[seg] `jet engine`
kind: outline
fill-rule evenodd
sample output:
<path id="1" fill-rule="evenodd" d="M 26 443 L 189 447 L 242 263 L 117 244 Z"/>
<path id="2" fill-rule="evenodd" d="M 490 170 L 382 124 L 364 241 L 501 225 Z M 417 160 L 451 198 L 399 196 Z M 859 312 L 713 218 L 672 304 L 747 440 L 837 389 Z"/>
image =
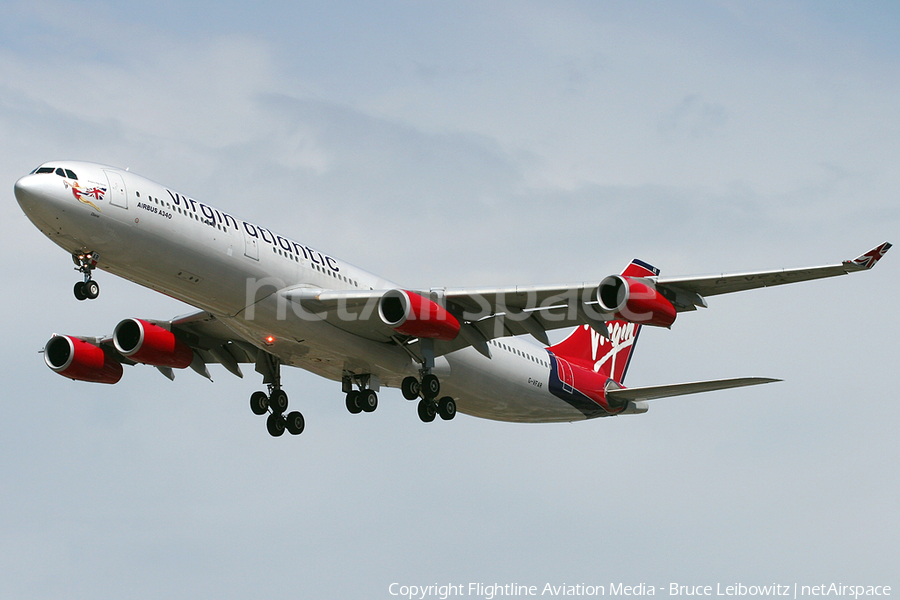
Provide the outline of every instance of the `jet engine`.
<path id="1" fill-rule="evenodd" d="M 673 305 L 654 288 L 640 281 L 619 275 L 612 275 L 604 279 L 597 288 L 597 298 L 601 308 L 608 313 L 615 313 L 618 318 L 634 323 L 664 327 L 670 327 L 676 318 L 677 312 Z"/>
<path id="2" fill-rule="evenodd" d="M 384 323 L 400 333 L 421 338 L 429 338 L 442 341 L 450 341 L 456 338 L 460 330 L 460 323 L 455 317 L 438 304 L 414 292 L 395 289 L 385 293 L 379 301 L 378 308 L 379 316 Z"/>
<path id="3" fill-rule="evenodd" d="M 175 337 L 172 332 L 152 323 L 139 319 L 127 319 L 120 322 L 114 330 L 113 341 L 115 348 L 123 355 L 134 361 L 160 367 L 185 368 L 189 366 L 193 359 L 193 352 L 190 347 Z"/>
<path id="4" fill-rule="evenodd" d="M 46 344 L 44 350 L 44 358 L 47 365 L 54 371 L 64 376 L 75 380 L 113 384 L 118 382 L 122 378 L 123 371 L 122 364 L 106 354 L 103 349 L 93 344 L 74 337 L 62 335 L 55 335 Z"/>

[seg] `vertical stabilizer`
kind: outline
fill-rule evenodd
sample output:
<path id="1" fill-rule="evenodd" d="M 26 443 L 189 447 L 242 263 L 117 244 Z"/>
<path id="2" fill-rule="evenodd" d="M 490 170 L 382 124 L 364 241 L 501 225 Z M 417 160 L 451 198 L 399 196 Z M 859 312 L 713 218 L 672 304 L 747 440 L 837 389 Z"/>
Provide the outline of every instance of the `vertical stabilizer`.
<path id="1" fill-rule="evenodd" d="M 619 384 L 623 383 L 641 329 L 641 325 L 622 320 L 614 320 L 606 323 L 611 339 L 607 339 L 588 325 L 580 326 L 561 342 L 548 348 L 555 356 L 604 376 Z M 622 276 L 635 277 L 647 277 L 659 275 L 659 270 L 635 258 L 623 272 Z"/>

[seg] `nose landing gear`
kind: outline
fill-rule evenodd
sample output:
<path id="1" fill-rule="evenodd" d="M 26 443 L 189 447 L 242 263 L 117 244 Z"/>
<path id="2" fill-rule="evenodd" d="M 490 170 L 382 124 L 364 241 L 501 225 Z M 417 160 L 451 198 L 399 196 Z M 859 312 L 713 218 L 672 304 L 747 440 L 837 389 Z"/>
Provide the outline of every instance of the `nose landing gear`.
<path id="1" fill-rule="evenodd" d="M 80 301 L 87 299 L 95 299 L 99 296 L 100 290 L 99 285 L 92 279 L 91 274 L 96 267 L 99 260 L 99 254 L 92 252 L 77 254 L 72 254 L 73 262 L 77 265 L 76 270 L 83 274 L 84 280 L 75 284 L 73 290 L 75 297 Z"/>

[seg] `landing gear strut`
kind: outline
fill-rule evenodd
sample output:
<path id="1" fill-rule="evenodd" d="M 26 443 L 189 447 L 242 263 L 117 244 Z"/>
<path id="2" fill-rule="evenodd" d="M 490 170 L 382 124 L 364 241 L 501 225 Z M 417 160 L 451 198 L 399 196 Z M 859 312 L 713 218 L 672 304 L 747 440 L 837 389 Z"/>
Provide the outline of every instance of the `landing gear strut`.
<path id="1" fill-rule="evenodd" d="M 87 299 L 95 299 L 99 296 L 100 290 L 99 286 L 91 277 L 91 273 L 95 269 L 99 259 L 99 254 L 92 252 L 77 254 L 72 255 L 73 261 L 77 265 L 76 269 L 83 274 L 84 279 L 74 285 L 73 291 L 76 298 L 80 301 Z"/>
<path id="2" fill-rule="evenodd" d="M 286 430 L 293 435 L 298 435 L 302 433 L 305 427 L 305 421 L 303 415 L 296 410 L 285 415 L 288 407 L 288 395 L 281 389 L 280 374 L 281 361 L 269 353 L 262 353 L 257 362 L 257 371 L 263 374 L 264 380 L 268 388 L 268 393 L 260 391 L 254 392 L 250 398 L 250 407 L 253 413 L 260 416 L 269 413 L 266 424 L 269 434 L 274 437 L 280 437 Z"/>

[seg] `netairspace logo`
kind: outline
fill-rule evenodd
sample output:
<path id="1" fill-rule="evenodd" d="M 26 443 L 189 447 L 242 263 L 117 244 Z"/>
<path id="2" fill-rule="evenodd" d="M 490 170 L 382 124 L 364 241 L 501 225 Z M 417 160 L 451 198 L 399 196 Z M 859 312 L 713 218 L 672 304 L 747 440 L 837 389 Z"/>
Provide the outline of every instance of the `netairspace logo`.
<path id="1" fill-rule="evenodd" d="M 702 596 L 744 597 L 767 596 L 781 596 L 793 598 L 828 596 L 851 598 L 858 600 L 862 597 L 877 596 L 891 596 L 892 587 L 888 586 L 868 585 L 845 585 L 841 583 L 825 583 L 817 585 L 782 584 L 748 585 L 742 583 L 707 585 L 686 585 L 675 583 L 659 587 L 647 584 L 627 585 L 621 583 L 605 585 L 575 584 L 555 584 L 547 583 L 542 586 L 513 583 L 504 584 L 490 583 L 411 585 L 391 583 L 388 590 L 391 596 L 421 600 L 428 598 L 443 600 L 455 597 L 468 597 L 492 600 L 499 598 L 527 596 L 568 597 L 627 596 L 652 596 L 665 594 L 671 597 Z"/>

